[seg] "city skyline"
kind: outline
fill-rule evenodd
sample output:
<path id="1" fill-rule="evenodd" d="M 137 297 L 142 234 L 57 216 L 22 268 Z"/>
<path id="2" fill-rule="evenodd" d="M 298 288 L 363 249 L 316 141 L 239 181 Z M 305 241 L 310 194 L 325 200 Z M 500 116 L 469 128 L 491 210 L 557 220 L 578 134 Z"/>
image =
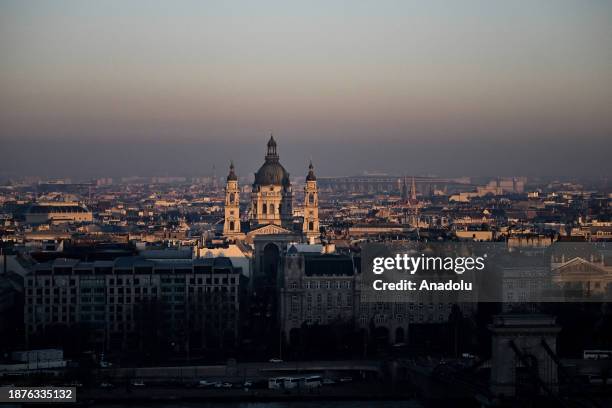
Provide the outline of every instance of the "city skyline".
<path id="1" fill-rule="evenodd" d="M 137 404 L 172 408 L 202 403 L 209 407 L 398 407 L 452 406 L 505 407 L 612 407 L 612 51 L 612 2 L 597 0 L 383 0 L 239 1 L 207 0 L 0 0 L 0 375 L 0 403 L 58 402 L 101 407 Z"/>

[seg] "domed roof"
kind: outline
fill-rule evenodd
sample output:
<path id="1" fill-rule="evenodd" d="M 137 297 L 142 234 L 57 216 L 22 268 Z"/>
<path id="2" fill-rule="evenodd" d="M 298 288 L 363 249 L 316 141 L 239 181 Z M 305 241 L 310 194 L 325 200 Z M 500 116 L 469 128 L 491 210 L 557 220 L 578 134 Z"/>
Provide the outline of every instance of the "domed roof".
<path id="1" fill-rule="evenodd" d="M 289 186 L 290 184 L 289 174 L 279 162 L 279 157 L 276 151 L 276 143 L 272 135 L 267 145 L 267 154 L 265 157 L 265 162 L 255 174 L 254 186 L 276 185 Z"/>
<path id="2" fill-rule="evenodd" d="M 265 162 L 255 174 L 255 180 L 254 184 L 262 186 L 265 185 L 281 185 L 285 186 L 290 184 L 289 178 L 289 174 L 279 162 Z"/>

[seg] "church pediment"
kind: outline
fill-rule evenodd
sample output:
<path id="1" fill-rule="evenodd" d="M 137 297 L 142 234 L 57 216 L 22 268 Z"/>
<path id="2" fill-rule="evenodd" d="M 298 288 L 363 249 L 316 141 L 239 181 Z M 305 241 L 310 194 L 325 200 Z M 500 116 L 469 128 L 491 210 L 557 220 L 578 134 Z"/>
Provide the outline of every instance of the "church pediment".
<path id="1" fill-rule="evenodd" d="M 560 275 L 577 275 L 579 274 L 595 276 L 598 275 L 606 275 L 609 273 L 603 268 L 597 264 L 592 263 L 586 260 L 579 257 L 573 259 L 558 267 L 553 270 L 554 273 Z"/>
<path id="2" fill-rule="evenodd" d="M 250 236 L 265 235 L 286 234 L 294 234 L 294 232 L 280 226 L 272 224 L 268 224 L 257 228 L 252 230 L 247 234 Z"/>

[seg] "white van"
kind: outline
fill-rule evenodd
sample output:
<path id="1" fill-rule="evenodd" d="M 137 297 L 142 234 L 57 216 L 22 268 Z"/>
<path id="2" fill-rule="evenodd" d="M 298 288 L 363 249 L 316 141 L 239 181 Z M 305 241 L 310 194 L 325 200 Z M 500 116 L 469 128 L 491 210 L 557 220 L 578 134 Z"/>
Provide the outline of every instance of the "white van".
<path id="1" fill-rule="evenodd" d="M 321 387 L 323 382 L 321 376 L 315 375 L 317 376 L 310 376 L 305 378 L 304 381 L 304 387 L 307 388 L 316 388 Z"/>

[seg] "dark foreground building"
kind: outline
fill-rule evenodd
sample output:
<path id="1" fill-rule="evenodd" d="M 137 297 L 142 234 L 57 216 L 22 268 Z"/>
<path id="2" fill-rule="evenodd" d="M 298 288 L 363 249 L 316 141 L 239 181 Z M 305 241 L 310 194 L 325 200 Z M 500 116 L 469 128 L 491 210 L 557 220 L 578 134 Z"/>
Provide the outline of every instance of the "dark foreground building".
<path id="1" fill-rule="evenodd" d="M 154 260 L 148 260 L 141 257 L 124 257 L 109 261 L 82 262 L 77 260 L 63 259 L 37 264 L 25 280 L 25 319 L 26 339 L 31 347 L 48 342 L 79 342 L 74 347 L 81 350 L 88 347 L 98 351 L 115 350 L 166 350 L 178 352 L 235 345 L 238 333 L 241 268 L 234 267 L 229 258 Z M 72 340 L 66 340 L 66 336 L 72 336 Z"/>

